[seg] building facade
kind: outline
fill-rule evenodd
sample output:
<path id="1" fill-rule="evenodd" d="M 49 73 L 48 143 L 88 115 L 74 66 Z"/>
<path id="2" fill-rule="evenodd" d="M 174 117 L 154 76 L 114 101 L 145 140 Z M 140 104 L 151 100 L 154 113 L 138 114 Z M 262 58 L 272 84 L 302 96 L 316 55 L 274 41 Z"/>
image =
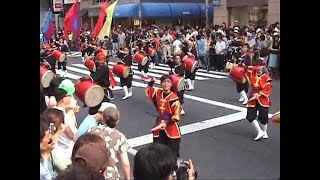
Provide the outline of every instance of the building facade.
<path id="1" fill-rule="evenodd" d="M 119 0 L 115 9 L 113 17 L 113 24 L 122 24 L 128 26 L 128 27 L 133 26 L 137 23 L 142 26 L 147 26 L 151 24 L 156 24 L 160 26 L 187 25 L 204 25 L 206 20 L 205 15 L 206 10 L 205 1 L 207 0 Z M 208 0 L 209 4 L 208 8 L 209 20 L 209 24 L 220 24 L 224 22 L 228 25 L 233 25 L 235 20 L 239 21 L 239 25 L 247 25 L 250 20 L 258 25 L 268 24 L 269 25 L 280 21 L 280 0 Z M 82 24 L 92 29 L 96 22 L 100 9 L 98 4 L 106 0 L 81 0 L 80 5 L 80 13 Z M 40 0 L 40 27 L 41 27 L 47 12 L 55 1 L 56 0 Z M 54 13 L 53 20 L 57 27 L 62 27 L 62 16 L 58 13 Z M 64 8 L 66 12 L 72 4 L 64 4 Z M 116 0 L 110 0 L 111 3 Z"/>
<path id="2" fill-rule="evenodd" d="M 159 26 L 166 26 L 170 27 L 175 26 L 190 25 L 194 26 L 196 25 L 201 26 L 205 25 L 206 17 L 206 11 L 205 0 L 138 0 L 119 0 L 113 14 L 113 25 L 121 24 L 130 27 L 137 25 L 144 26 L 149 26 L 153 24 L 157 24 Z M 92 29 L 97 19 L 100 10 L 99 3 L 103 0 L 83 0 L 80 4 L 80 9 L 82 17 L 82 24 L 88 24 Z M 209 22 L 212 22 L 213 16 L 213 6 L 212 1 L 209 0 L 208 9 Z"/>
<path id="3" fill-rule="evenodd" d="M 213 20 L 214 24 L 220 24 L 223 22 L 233 26 L 235 20 L 239 21 L 239 25 L 247 25 L 250 20 L 257 25 L 268 25 L 272 24 L 276 22 L 280 22 L 280 0 L 213 0 L 218 3 L 214 6 L 214 13 Z"/>

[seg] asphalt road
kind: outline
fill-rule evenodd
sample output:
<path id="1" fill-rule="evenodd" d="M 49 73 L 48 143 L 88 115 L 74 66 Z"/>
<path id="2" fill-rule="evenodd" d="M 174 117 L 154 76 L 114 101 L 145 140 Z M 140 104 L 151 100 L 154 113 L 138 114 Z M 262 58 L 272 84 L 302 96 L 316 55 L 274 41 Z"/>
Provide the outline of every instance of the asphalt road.
<path id="1" fill-rule="evenodd" d="M 245 118 L 246 114 L 246 110 L 245 106 L 238 102 L 239 96 L 236 92 L 235 84 L 228 78 L 228 74 L 211 71 L 208 73 L 200 70 L 197 74 L 197 79 L 195 83 L 195 90 L 191 91 L 186 91 L 184 108 L 187 114 L 182 117 L 180 126 L 183 134 L 181 142 L 181 148 L 180 152 L 183 159 L 192 159 L 196 168 L 199 173 L 198 179 L 277 179 L 280 175 L 280 129 L 269 122 L 268 131 L 269 139 L 265 139 L 257 142 L 253 140 L 257 133 Z M 150 130 L 155 120 L 157 114 L 152 103 L 147 100 L 144 92 L 144 88 L 147 83 L 138 79 L 140 75 L 134 64 L 133 69 L 137 78 L 134 78 L 133 92 L 133 96 L 126 100 L 120 99 L 124 94 L 120 87 L 116 87 L 114 94 L 115 98 L 112 102 L 116 104 L 120 111 L 121 115 L 121 119 L 117 129 L 124 133 L 128 139 L 132 148 L 130 156 L 131 169 L 133 169 L 133 159 L 135 152 L 144 146 L 152 142 Z M 68 63 L 67 67 L 68 73 L 67 78 L 73 80 L 88 72 L 82 64 L 78 53 L 72 53 L 75 57 L 68 57 Z M 280 108 L 280 80 L 274 80 L 269 113 L 272 114 Z M 160 76 L 169 70 L 164 64 L 151 70 L 152 76 Z M 77 115 L 77 121 L 79 125 L 88 113 L 88 108 L 82 108 Z M 110 58 L 110 67 L 112 67 L 116 59 Z M 81 107 L 82 103 L 78 101 Z"/>

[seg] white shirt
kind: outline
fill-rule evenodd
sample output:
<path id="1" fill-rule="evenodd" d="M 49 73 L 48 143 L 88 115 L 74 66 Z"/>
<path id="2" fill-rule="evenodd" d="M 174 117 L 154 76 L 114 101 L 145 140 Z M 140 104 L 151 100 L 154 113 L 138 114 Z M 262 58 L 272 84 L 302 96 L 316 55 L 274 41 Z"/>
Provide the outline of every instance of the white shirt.
<path id="1" fill-rule="evenodd" d="M 173 52 L 175 53 L 181 51 L 180 45 L 181 47 L 182 43 L 179 39 L 176 39 L 173 43 Z"/>
<path id="2" fill-rule="evenodd" d="M 224 41 L 219 41 L 221 42 L 217 41 L 215 46 L 215 50 L 217 54 L 220 53 L 218 54 L 223 54 L 223 51 L 226 47 L 226 45 Z"/>
<path id="3" fill-rule="evenodd" d="M 72 151 L 74 144 L 74 140 L 70 139 L 66 134 L 67 133 L 63 132 L 59 135 L 58 139 L 58 143 L 60 147 L 64 149 L 66 154 L 70 154 L 70 158 L 71 156 Z M 77 129 L 76 125 L 75 118 L 72 118 L 67 115 L 65 109 L 64 109 L 60 107 L 55 106 L 54 108 L 58 109 L 62 111 L 64 115 L 64 122 L 65 126 L 70 128 L 73 133 L 75 134 L 77 133 Z"/>

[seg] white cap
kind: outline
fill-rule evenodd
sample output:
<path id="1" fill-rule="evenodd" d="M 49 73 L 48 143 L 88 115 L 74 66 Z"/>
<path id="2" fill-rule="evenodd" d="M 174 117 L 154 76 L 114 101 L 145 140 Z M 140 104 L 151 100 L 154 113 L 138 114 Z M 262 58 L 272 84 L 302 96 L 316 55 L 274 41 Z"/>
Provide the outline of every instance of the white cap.
<path id="1" fill-rule="evenodd" d="M 234 30 L 234 33 L 238 33 L 238 30 Z"/>
<path id="2" fill-rule="evenodd" d="M 118 107 L 114 104 L 109 102 L 104 102 L 100 104 L 102 105 L 101 106 L 98 111 L 99 112 L 103 112 L 106 108 L 111 107 L 115 108 L 116 110 L 117 108 Z"/>
<path id="3" fill-rule="evenodd" d="M 252 33 L 247 32 L 247 37 L 253 37 Z"/>
<path id="4" fill-rule="evenodd" d="M 237 26 L 233 28 L 235 29 L 233 30 L 239 30 L 239 27 Z"/>
<path id="5" fill-rule="evenodd" d="M 276 31 L 273 35 L 274 36 L 278 36 L 279 35 Z"/>
<path id="6" fill-rule="evenodd" d="M 276 32 L 279 32 L 279 29 L 277 27 L 273 30 Z"/>
<path id="7" fill-rule="evenodd" d="M 261 31 L 261 29 L 259 27 L 256 31 L 256 33 L 262 32 Z"/>

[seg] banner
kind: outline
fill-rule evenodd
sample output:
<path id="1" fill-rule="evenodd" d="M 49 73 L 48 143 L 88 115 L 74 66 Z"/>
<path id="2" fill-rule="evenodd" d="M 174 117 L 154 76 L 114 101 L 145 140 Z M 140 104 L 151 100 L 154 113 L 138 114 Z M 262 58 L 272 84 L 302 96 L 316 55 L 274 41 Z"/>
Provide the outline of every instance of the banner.
<path id="1" fill-rule="evenodd" d="M 106 11 L 106 20 L 98 36 L 99 39 L 103 39 L 105 35 L 106 36 L 109 36 L 110 32 L 111 26 L 113 15 L 114 10 L 116 5 L 118 1 L 119 0 L 117 0 L 109 6 L 108 7 Z"/>
<path id="2" fill-rule="evenodd" d="M 47 42 L 48 42 L 52 35 L 55 34 L 55 30 L 52 18 L 52 13 L 50 9 L 49 9 L 42 26 L 40 30 L 43 35 L 44 41 Z"/>
<path id="3" fill-rule="evenodd" d="M 79 5 L 78 0 L 75 0 L 74 3 L 69 10 L 65 16 L 64 19 L 63 23 L 64 35 L 63 35 L 65 39 L 68 39 L 68 31 L 71 31 L 73 34 L 73 38 L 76 39 L 79 37 L 80 33 L 80 20 L 79 9 Z"/>
<path id="4" fill-rule="evenodd" d="M 104 22 L 106 13 L 107 5 L 107 1 L 105 2 L 100 4 L 100 11 L 97 22 L 92 33 L 92 37 L 95 38 L 97 37 L 101 30 Z"/>

